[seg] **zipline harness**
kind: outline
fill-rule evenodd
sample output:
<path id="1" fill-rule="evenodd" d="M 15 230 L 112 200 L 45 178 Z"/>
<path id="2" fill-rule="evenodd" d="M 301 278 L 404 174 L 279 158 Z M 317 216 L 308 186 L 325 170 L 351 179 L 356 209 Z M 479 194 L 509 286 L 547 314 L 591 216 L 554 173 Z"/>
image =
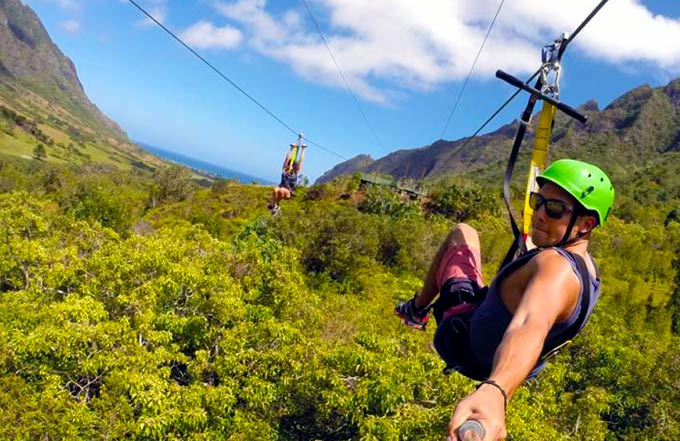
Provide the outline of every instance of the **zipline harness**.
<path id="1" fill-rule="evenodd" d="M 508 264 L 518 255 L 526 253 L 533 210 L 529 205 L 529 194 L 537 189 L 536 177 L 545 169 L 555 115 L 557 109 L 584 124 L 588 118 L 572 107 L 559 101 L 559 83 L 561 75 L 561 59 L 567 47 L 587 24 L 609 0 L 602 0 L 598 5 L 570 36 L 565 34 L 542 49 L 542 66 L 526 83 L 501 70 L 496 71 L 497 77 L 520 89 L 530 93 L 529 101 L 520 118 L 519 125 L 506 170 L 503 191 L 504 200 L 507 208 L 514 239 L 505 257 L 501 266 Z M 519 228 L 513 214 L 511 203 L 511 185 L 513 172 L 525 134 L 531 121 L 532 113 L 538 100 L 543 102 L 535 136 L 530 168 L 527 180 L 523 216 L 522 230 Z M 566 234 L 570 232 L 576 219 L 573 215 L 572 220 Z M 533 88 L 528 83 L 536 76 L 538 77 Z"/>
<path id="2" fill-rule="evenodd" d="M 290 148 L 286 156 L 283 164 L 282 171 L 285 174 L 290 174 L 294 172 L 297 174 L 299 173 L 302 167 L 302 163 L 304 159 L 304 155 L 307 145 L 303 141 L 303 135 L 301 132 L 298 136 L 298 139 L 296 143 L 290 144 Z"/>

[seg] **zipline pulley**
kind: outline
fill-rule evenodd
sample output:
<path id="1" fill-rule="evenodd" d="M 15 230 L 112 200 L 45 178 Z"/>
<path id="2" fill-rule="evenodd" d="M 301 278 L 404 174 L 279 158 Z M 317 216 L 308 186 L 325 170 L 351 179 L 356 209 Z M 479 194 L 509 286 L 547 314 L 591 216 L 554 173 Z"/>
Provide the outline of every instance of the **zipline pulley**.
<path id="1" fill-rule="evenodd" d="M 583 123 L 587 122 L 587 116 L 570 106 L 559 101 L 561 70 L 561 58 L 569 42 L 568 34 L 565 33 L 551 44 L 544 46 L 541 52 L 542 63 L 534 87 L 501 70 L 496 71 L 497 77 L 520 89 L 530 93 L 529 101 L 520 119 L 520 126 L 514 142 L 507 169 L 504 185 L 504 198 L 509 214 L 511 225 L 515 239 L 502 264 L 507 265 L 518 254 L 524 254 L 532 245 L 530 237 L 532 210 L 529 204 L 529 197 L 530 193 L 537 190 L 536 177 L 542 172 L 546 165 L 556 109 Z M 522 229 L 519 228 L 513 215 L 510 199 L 510 186 L 512 179 L 512 175 L 522 142 L 530 123 L 534 106 L 540 99 L 543 103 L 534 138 L 534 147 L 532 151 L 530 168 L 527 180 L 524 205 Z"/>

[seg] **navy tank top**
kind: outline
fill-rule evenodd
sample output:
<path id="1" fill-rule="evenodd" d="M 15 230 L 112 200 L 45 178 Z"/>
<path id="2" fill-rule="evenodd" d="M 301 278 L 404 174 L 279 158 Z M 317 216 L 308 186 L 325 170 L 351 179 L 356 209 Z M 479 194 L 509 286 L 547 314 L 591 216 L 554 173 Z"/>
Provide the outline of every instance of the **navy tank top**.
<path id="1" fill-rule="evenodd" d="M 499 290 L 500 282 L 518 267 L 511 263 L 500 270 L 490 285 L 486 299 L 477 307 L 470 320 L 470 344 L 473 355 L 483 371 L 490 373 L 495 353 L 509 324 L 512 319 L 512 315 L 502 301 Z M 565 339 L 564 336 L 577 321 L 584 303 L 583 295 L 584 291 L 589 293 L 588 309 L 585 321 L 581 325 L 581 329 L 592 313 L 599 296 L 601 282 L 598 274 L 594 277 L 589 274 L 589 280 L 584 281 L 574 255 L 560 248 L 551 248 L 557 251 L 568 260 L 580 282 L 581 288 L 576 308 L 567 320 L 554 325 L 547 335 L 545 347 L 553 348 L 561 345 Z M 527 378 L 533 378 L 545 367 L 546 361 L 541 357 Z M 590 283 L 590 289 L 584 290 L 585 283 Z"/>

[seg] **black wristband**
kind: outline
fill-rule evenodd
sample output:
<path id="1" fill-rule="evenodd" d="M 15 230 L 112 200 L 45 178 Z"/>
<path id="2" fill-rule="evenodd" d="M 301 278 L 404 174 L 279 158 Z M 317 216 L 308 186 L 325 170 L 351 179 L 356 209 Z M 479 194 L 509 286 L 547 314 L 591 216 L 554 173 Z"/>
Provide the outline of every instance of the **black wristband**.
<path id="1" fill-rule="evenodd" d="M 477 387 L 478 390 L 482 385 L 487 384 L 491 385 L 495 387 L 500 391 L 503 396 L 504 400 L 504 410 L 507 410 L 508 397 L 507 394 L 503 388 L 498 383 L 493 380 L 485 380 L 481 382 L 480 382 L 478 386 Z"/>

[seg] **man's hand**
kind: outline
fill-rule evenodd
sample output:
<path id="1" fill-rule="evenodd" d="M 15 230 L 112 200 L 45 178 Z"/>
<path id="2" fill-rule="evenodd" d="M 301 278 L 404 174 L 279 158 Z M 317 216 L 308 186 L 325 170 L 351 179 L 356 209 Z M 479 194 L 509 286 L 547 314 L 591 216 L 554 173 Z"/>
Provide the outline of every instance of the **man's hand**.
<path id="1" fill-rule="evenodd" d="M 448 440 L 455 441 L 495 441 L 504 439 L 507 435 L 505 424 L 505 401 L 503 395 L 494 385 L 484 384 L 457 404 L 449 423 L 448 434 Z M 469 419 L 473 419 L 479 421 L 484 427 L 486 434 L 484 440 L 470 439 L 463 439 L 459 437 L 457 432 L 462 423 Z"/>

